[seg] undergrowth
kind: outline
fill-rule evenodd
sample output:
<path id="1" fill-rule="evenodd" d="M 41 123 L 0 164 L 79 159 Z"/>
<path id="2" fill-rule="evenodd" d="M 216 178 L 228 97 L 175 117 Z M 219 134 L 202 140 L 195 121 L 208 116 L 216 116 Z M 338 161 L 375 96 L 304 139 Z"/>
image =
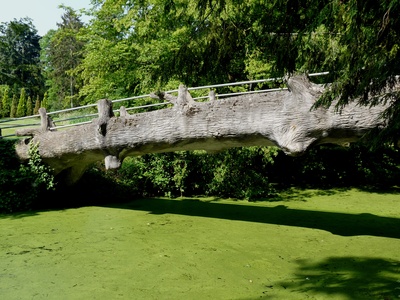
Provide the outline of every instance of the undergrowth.
<path id="1" fill-rule="evenodd" d="M 3 154 L 0 160 L 0 211 L 4 212 L 57 206 L 84 205 L 128 200 L 139 197 L 155 197 L 159 196 L 174 197 L 209 196 L 253 200 L 267 200 L 276 199 L 282 191 L 294 186 L 305 188 L 320 189 L 343 187 L 389 188 L 398 184 L 400 177 L 400 163 L 399 150 L 394 147 L 386 146 L 372 150 L 362 144 L 354 144 L 347 148 L 343 147 L 327 145 L 311 148 L 303 157 L 288 157 L 275 147 L 258 147 L 234 148 L 215 154 L 208 154 L 204 151 L 185 151 L 157 154 L 149 154 L 138 157 L 127 157 L 119 170 L 106 171 L 102 163 L 95 163 L 74 186 L 64 186 L 60 183 L 56 186 L 56 179 L 40 157 L 37 144 L 31 144 L 29 152 L 31 158 L 27 163 L 20 165 L 15 155 L 13 141 L 1 140 L 0 145 Z"/>

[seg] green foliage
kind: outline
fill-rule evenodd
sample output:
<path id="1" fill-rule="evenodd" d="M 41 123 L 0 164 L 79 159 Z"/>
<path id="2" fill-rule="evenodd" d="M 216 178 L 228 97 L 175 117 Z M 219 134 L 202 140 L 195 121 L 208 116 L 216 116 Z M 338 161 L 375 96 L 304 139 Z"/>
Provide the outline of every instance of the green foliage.
<path id="1" fill-rule="evenodd" d="M 62 22 L 57 24 L 59 29 L 53 31 L 49 31 L 47 35 L 41 40 L 42 51 L 41 52 L 41 61 L 45 68 L 44 74 L 47 80 L 49 103 L 54 110 L 70 107 L 78 106 L 80 101 L 79 95 L 79 90 L 82 84 L 79 74 L 73 71 L 80 63 L 82 59 L 82 50 L 84 43 L 79 37 L 79 32 L 83 25 L 78 14 L 72 8 L 63 6 L 65 11 L 62 17 Z"/>
<path id="2" fill-rule="evenodd" d="M 0 87 L 0 118 L 3 117 L 3 102 L 1 100 L 3 97 L 4 89 L 1 85 Z"/>
<path id="3" fill-rule="evenodd" d="M 271 180 L 285 186 L 290 185 L 303 185 L 315 187 L 325 187 L 360 186 L 390 187 L 396 185 L 400 178 L 400 158 L 398 150 L 392 146 L 384 145 L 376 149 L 372 149 L 361 143 L 352 144 L 348 147 L 343 147 L 331 145 L 323 145 L 319 147 L 311 148 L 303 157 L 289 157 L 281 153 L 276 157 L 275 164 L 270 168 Z"/>
<path id="4" fill-rule="evenodd" d="M 208 189 L 207 194 L 225 197 L 232 197 L 242 199 L 250 199 L 266 198 L 273 195 L 276 192 L 270 184 L 268 176 L 268 166 L 273 164 L 273 159 L 277 152 L 277 148 L 267 148 L 251 147 L 249 148 L 235 148 L 228 150 L 224 153 L 215 155 L 212 159 L 211 164 L 204 166 L 207 168 L 213 166 L 211 180 L 207 185 Z"/>
<path id="5" fill-rule="evenodd" d="M 333 1 L 331 5 L 327 6 L 320 12 L 324 19 L 319 19 L 326 24 L 329 31 L 337 34 L 336 41 L 341 50 L 340 54 L 336 57 L 331 57 L 330 68 L 332 72 L 331 80 L 336 83 L 331 87 L 330 92 L 321 99 L 321 104 L 328 103 L 335 96 L 340 96 L 339 106 L 347 104 L 352 99 L 359 97 L 358 101 L 362 104 L 375 104 L 380 101 L 374 97 L 384 93 L 387 86 L 392 87 L 396 81 L 395 77 L 400 70 L 398 46 L 400 21 L 395 17 L 400 11 L 400 4 L 396 1 L 377 2 L 370 0 L 361 3 L 354 0 L 346 2 Z M 388 94 L 383 101 L 387 101 Z"/>
<path id="6" fill-rule="evenodd" d="M 262 17 L 273 12 L 273 4 L 266 1 L 226 1 L 226 9 L 206 8 L 204 12 L 199 11 L 196 1 L 185 0 L 169 1 L 170 5 L 158 0 L 120 2 L 103 0 L 92 10 L 93 22 L 84 32 L 86 43 L 82 64 L 76 69 L 82 73 L 85 84 L 81 92 L 89 102 L 104 97 L 121 97 L 147 93 L 156 90 L 165 90 L 169 83 L 177 82 L 192 86 L 270 76 L 273 70 L 272 65 L 274 61 L 269 52 L 268 32 L 275 31 L 272 26 L 281 26 L 281 19 L 276 19 L 276 23 L 270 24 L 271 16 Z M 263 28 L 267 23 L 269 28 Z"/>
<path id="7" fill-rule="evenodd" d="M 45 108 L 47 110 L 49 109 L 48 98 L 48 94 L 47 91 L 44 95 L 41 105 L 41 107 Z"/>
<path id="8" fill-rule="evenodd" d="M 203 195 L 253 200 L 260 199 L 267 199 L 275 196 L 283 189 L 293 186 L 306 186 L 312 188 L 353 187 L 380 187 L 385 188 L 395 186 L 400 179 L 400 160 L 397 149 L 390 146 L 386 146 L 373 150 L 362 144 L 354 144 L 347 148 L 328 145 L 312 148 L 303 157 L 289 157 L 274 147 L 260 147 L 234 148 L 215 154 L 208 154 L 202 151 L 165 153 L 161 154 L 149 154 L 139 157 L 130 157 L 125 159 L 121 169 L 111 175 L 99 172 L 97 174 L 109 179 L 120 187 L 130 191 L 131 195 L 150 196 L 190 196 Z"/>
<path id="9" fill-rule="evenodd" d="M 4 213 L 32 209 L 39 203 L 40 197 L 46 189 L 54 189 L 54 179 L 51 174 L 49 169 L 43 165 L 39 155 L 37 145 L 31 145 L 29 152 L 31 158 L 26 165 L 21 165 L 15 154 L 15 141 L 12 140 L 0 139 L 0 212 Z"/>
<path id="10" fill-rule="evenodd" d="M 15 94 L 14 94 L 12 99 L 10 111 L 10 117 L 13 118 L 17 117 L 17 98 Z"/>
<path id="11" fill-rule="evenodd" d="M 23 210 L 29 208 L 32 202 L 34 196 L 33 196 L 30 183 L 27 179 L 25 175 L 21 173 L 19 167 L 20 165 L 15 155 L 14 144 L 16 142 L 2 139 L 0 141 L 0 154 L 1 152 L 0 161 L 0 212 L 11 212 L 19 210 Z"/>
<path id="12" fill-rule="evenodd" d="M 391 125 L 379 136 L 385 141 L 398 138 L 400 117 L 398 94 L 392 90 L 387 91 L 385 87 L 392 87 L 398 82 L 399 66 L 399 20 L 395 17 L 400 11 L 399 1 L 380 2 L 369 0 L 362 4 L 357 0 L 345 1 L 259 1 L 213 0 L 209 1 L 175 0 L 116 1 L 99 0 L 94 2 L 90 13 L 92 21 L 87 27 L 80 27 L 79 17 L 71 9 L 66 8 L 59 29 L 42 38 L 42 58 L 49 88 L 50 107 L 54 109 L 78 103 L 92 103 L 102 98 L 116 99 L 166 89 L 173 84 L 183 83 L 190 86 L 281 76 L 287 73 L 302 72 L 329 71 L 329 75 L 320 82 L 332 82 L 329 90 L 315 105 L 329 106 L 335 98 L 339 97 L 338 109 L 357 96 L 361 104 L 372 105 L 389 100 L 394 100 L 386 113 Z M 234 91 L 248 89 L 236 87 Z M 74 55 L 69 55 L 72 48 Z"/>
<path id="13" fill-rule="evenodd" d="M 30 209 L 37 207 L 53 207 L 57 205 L 90 205 L 109 202 L 118 199 L 118 201 L 129 200 L 133 197 L 175 196 L 198 196 L 202 195 L 218 197 L 254 200 L 273 199 L 282 191 L 291 186 L 314 188 L 360 187 L 386 188 L 396 186 L 400 179 L 400 160 L 398 150 L 390 145 L 372 150 L 362 144 L 354 144 L 347 148 L 327 145 L 312 148 L 303 157 L 289 157 L 274 147 L 260 147 L 234 148 L 215 154 L 208 154 L 203 151 L 186 151 L 158 154 L 149 154 L 138 157 L 127 157 L 119 171 L 108 171 L 99 163 L 94 165 L 74 187 L 55 186 L 55 180 L 50 169 L 43 164 L 38 151 L 38 144 L 30 144 L 30 161 L 21 166 L 15 156 L 14 141 L 0 140 L 0 149 L 3 154 L 0 160 L 0 211 L 5 212 Z M 75 203 L 73 199 L 77 192 L 86 200 Z M 58 201 L 46 202 L 50 195 Z M 68 194 L 68 202 L 61 200 Z"/>
<path id="14" fill-rule="evenodd" d="M 32 185 L 39 188 L 43 187 L 48 190 L 53 190 L 55 187 L 55 179 L 52 173 L 51 168 L 44 164 L 41 157 L 39 153 L 39 145 L 37 142 L 36 144 L 31 141 L 29 145 L 29 149 L 28 153 L 29 155 L 29 159 L 27 165 L 22 165 L 20 170 L 28 176 L 31 176 L 32 180 Z"/>
<path id="15" fill-rule="evenodd" d="M 386 113 L 390 126 L 379 134 L 379 142 L 399 139 L 400 122 L 399 93 L 389 89 L 397 83 L 400 70 L 399 22 L 400 4 L 396 1 L 306 1 L 168 0 L 123 1 L 95 0 L 91 12 L 92 22 L 85 28 L 77 13 L 67 7 L 57 30 L 49 32 L 41 41 L 41 60 L 48 90 L 43 99 L 42 106 L 53 110 L 82 103 L 90 103 L 102 98 L 120 98 L 161 90 L 175 89 L 181 82 L 190 86 L 269 77 L 296 72 L 330 71 L 325 81 L 332 82 L 329 90 L 315 105 L 329 106 L 339 96 L 338 109 L 356 97 L 362 105 L 373 105 L 390 100 L 392 104 Z M 312 149 L 301 158 L 290 158 L 273 148 L 256 147 L 231 149 L 211 156 L 200 151 L 145 155 L 141 157 L 126 159 L 120 171 L 106 174 L 105 178 L 141 195 L 190 195 L 201 194 L 250 199 L 269 196 L 275 192 L 271 183 L 298 184 L 311 184 L 320 186 L 349 185 L 395 184 L 399 177 L 398 150 L 387 145 L 373 151 L 358 143 L 348 148 L 324 146 Z M 44 82 L 38 69 L 38 38 L 30 20 L 23 20 L 0 24 L 0 82 L 14 89 L 2 92 L 2 114 L 13 117 L 25 115 L 24 98 L 38 94 Z M 29 173 L 45 174 L 47 170 L 40 170 L 40 164 L 29 166 Z M 240 91 L 264 87 L 260 85 L 230 88 L 225 90 Z M 21 93 L 17 110 L 16 92 L 23 87 L 27 89 L 27 95 Z M 150 99 L 138 99 L 136 105 L 150 104 Z M 25 55 L 21 55 L 17 44 L 23 45 Z M 96 165 L 96 179 L 103 171 Z M 39 185 L 52 180 L 44 177 Z M 35 162 L 40 160 L 32 153 Z M 13 103 L 9 103 L 12 94 Z"/>
<path id="16" fill-rule="evenodd" d="M 33 105 L 32 100 L 30 96 L 28 96 L 26 104 L 26 115 L 28 116 L 32 115 L 33 111 Z"/>
<path id="17" fill-rule="evenodd" d="M 8 85 L 3 85 L 5 86 L 1 86 L 2 95 L 1 102 L 1 116 L 4 117 L 9 117 L 10 115 L 10 109 L 11 103 L 8 101 L 10 101 L 10 97 L 9 92 L 10 94 L 10 89 Z"/>
<path id="18" fill-rule="evenodd" d="M 37 115 L 41 106 L 40 105 L 40 100 L 38 95 L 35 102 L 35 105 L 33 109 L 33 115 Z"/>
<path id="19" fill-rule="evenodd" d="M 276 148 L 252 147 L 232 149 L 216 154 L 208 154 L 202 151 L 165 153 L 161 154 L 150 154 L 134 158 L 126 158 L 118 175 L 119 181 L 129 186 L 136 186 L 137 192 L 147 196 L 154 196 L 159 195 L 170 196 L 208 195 L 246 199 L 254 199 L 271 196 L 275 192 L 269 182 L 267 168 L 273 163 L 273 159 L 278 153 Z"/>
<path id="20" fill-rule="evenodd" d="M 39 63 L 40 46 L 39 43 L 40 37 L 32 23 L 32 19 L 27 18 L 21 19 L 4 23 L 0 23 L 0 83 L 15 87 L 17 91 L 22 88 L 26 88 L 28 95 L 34 96 L 42 93 L 43 89 L 43 78 L 41 74 L 41 67 Z"/>
<path id="21" fill-rule="evenodd" d="M 25 88 L 22 88 L 20 92 L 20 96 L 19 101 L 17 107 L 16 113 L 16 117 L 21 117 L 26 116 L 27 101 L 26 96 L 26 92 Z"/>

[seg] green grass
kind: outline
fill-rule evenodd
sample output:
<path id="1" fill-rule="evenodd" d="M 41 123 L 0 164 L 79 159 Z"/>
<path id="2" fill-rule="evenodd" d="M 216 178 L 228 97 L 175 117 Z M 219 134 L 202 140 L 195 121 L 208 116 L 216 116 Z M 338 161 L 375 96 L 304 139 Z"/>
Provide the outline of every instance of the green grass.
<path id="1" fill-rule="evenodd" d="M 27 119 L 17 120 L 5 122 L 0 123 L 0 127 L 2 130 L 2 136 L 5 136 L 15 134 L 16 129 L 35 128 L 39 128 L 41 123 L 40 118 L 29 118 L 31 119 Z M 25 125 L 27 126 L 19 127 L 13 127 L 18 125 Z M 5 119 L 0 120 L 4 121 Z M 12 128 L 8 128 L 8 127 L 12 127 Z"/>
<path id="2" fill-rule="evenodd" d="M 0 127 L 2 130 L 2 136 L 10 135 L 15 134 L 16 129 L 34 128 L 38 128 L 41 126 L 41 122 L 40 117 L 33 117 L 35 118 L 21 119 L 10 121 L 4 122 L 8 119 L 0 119 Z M 57 116 L 51 116 L 54 121 L 57 125 L 62 125 L 78 123 L 92 120 L 94 117 L 85 117 L 74 120 L 58 122 L 61 118 L 61 120 L 74 117 L 83 116 L 83 115 L 93 113 L 93 109 L 91 108 L 85 110 L 81 110 L 77 112 L 73 112 L 65 113 L 61 115 Z M 20 127 L 13 127 L 18 125 L 25 125 Z M 64 130 L 63 128 L 58 130 Z"/>
<path id="3" fill-rule="evenodd" d="M 22 213 L 0 216 L 0 294 L 2 299 L 398 299 L 400 295 L 400 195 L 395 191 L 380 193 L 352 190 L 293 190 L 277 201 L 251 202 L 209 198 L 173 199 L 164 198 L 135 200 L 130 203 Z"/>

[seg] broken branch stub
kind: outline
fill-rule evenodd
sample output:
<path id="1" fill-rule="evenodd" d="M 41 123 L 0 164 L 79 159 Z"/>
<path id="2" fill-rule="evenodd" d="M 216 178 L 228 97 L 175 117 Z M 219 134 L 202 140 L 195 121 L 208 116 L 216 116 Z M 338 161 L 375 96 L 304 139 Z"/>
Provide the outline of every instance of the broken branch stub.
<path id="1" fill-rule="evenodd" d="M 49 131 L 56 126 L 52 119 L 48 116 L 45 108 L 40 108 L 39 111 L 40 118 L 41 120 L 41 124 L 40 128 L 32 128 L 22 129 L 16 130 L 16 135 L 19 136 L 29 136 L 33 137 L 35 135 L 45 132 Z"/>
<path id="2" fill-rule="evenodd" d="M 112 101 L 107 99 L 103 99 L 98 101 L 98 111 L 99 117 L 96 121 L 97 125 L 97 130 L 98 134 L 97 138 L 98 140 L 99 148 L 103 150 L 105 163 L 105 167 L 108 171 L 108 169 L 116 169 L 120 167 L 122 162 L 119 160 L 118 155 L 116 150 L 107 146 L 105 142 L 105 137 L 107 133 L 107 126 L 109 121 L 114 115 L 113 110 Z M 123 112 L 127 117 L 126 109 L 125 111 L 123 107 Z"/>

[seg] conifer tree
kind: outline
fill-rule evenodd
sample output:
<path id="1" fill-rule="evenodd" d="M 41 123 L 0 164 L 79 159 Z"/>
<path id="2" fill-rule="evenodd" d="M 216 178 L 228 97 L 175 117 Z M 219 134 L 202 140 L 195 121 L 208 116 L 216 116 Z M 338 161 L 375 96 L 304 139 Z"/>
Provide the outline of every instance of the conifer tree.
<path id="1" fill-rule="evenodd" d="M 32 94 L 40 93 L 44 86 L 44 81 L 41 73 L 40 56 L 40 46 L 39 42 L 41 37 L 38 34 L 36 29 L 33 24 L 31 19 L 26 18 L 19 19 L 8 22 L 0 22 L 0 82 L 12 86 L 16 86 L 18 89 L 24 87 Z"/>
<path id="2" fill-rule="evenodd" d="M 13 95 L 10 111 L 10 116 L 11 118 L 15 118 L 16 117 L 17 105 L 17 98 L 15 94 L 13 94 Z"/>
<path id="3" fill-rule="evenodd" d="M 61 18 L 63 22 L 57 23 L 58 31 L 50 32 L 41 43 L 43 51 L 42 60 L 45 65 L 45 74 L 48 79 L 47 83 L 49 86 L 48 100 L 53 109 L 60 109 L 63 107 L 71 107 L 79 105 L 79 90 L 83 83 L 80 79 L 79 75 L 72 71 L 80 64 L 82 57 L 82 51 L 84 43 L 78 36 L 79 31 L 83 26 L 78 13 L 71 8 L 66 6 L 61 6 L 65 11 Z"/>
<path id="4" fill-rule="evenodd" d="M 26 96 L 26 92 L 25 88 L 21 88 L 20 96 L 17 108 L 16 115 L 18 117 L 22 117 L 26 115 L 26 106 L 27 108 L 26 102 L 27 104 Z"/>
<path id="5" fill-rule="evenodd" d="M 0 101 L 0 118 L 3 118 L 4 114 L 3 116 L 3 108 L 2 101 Z M 4 93 L 4 89 L 2 88 L 0 88 L 0 98 L 2 98 Z"/>
<path id="6" fill-rule="evenodd" d="M 48 94 L 49 93 L 45 92 L 41 105 L 41 107 L 46 108 L 44 109 L 48 110 Z"/>
<path id="7" fill-rule="evenodd" d="M 26 103 L 26 116 L 28 116 L 32 115 L 33 110 L 33 106 L 31 97 L 29 95 Z"/>
<path id="8" fill-rule="evenodd" d="M 3 117 L 5 117 L 9 116 L 10 112 L 9 94 L 9 86 L 5 86 L 4 90 L 3 91 L 2 100 L 1 98 L 2 106 L 2 111 L 1 113 Z"/>
<path id="9" fill-rule="evenodd" d="M 39 94 L 36 99 L 34 108 L 33 113 L 35 115 L 37 115 L 39 111 L 40 105 L 40 103 Z"/>

